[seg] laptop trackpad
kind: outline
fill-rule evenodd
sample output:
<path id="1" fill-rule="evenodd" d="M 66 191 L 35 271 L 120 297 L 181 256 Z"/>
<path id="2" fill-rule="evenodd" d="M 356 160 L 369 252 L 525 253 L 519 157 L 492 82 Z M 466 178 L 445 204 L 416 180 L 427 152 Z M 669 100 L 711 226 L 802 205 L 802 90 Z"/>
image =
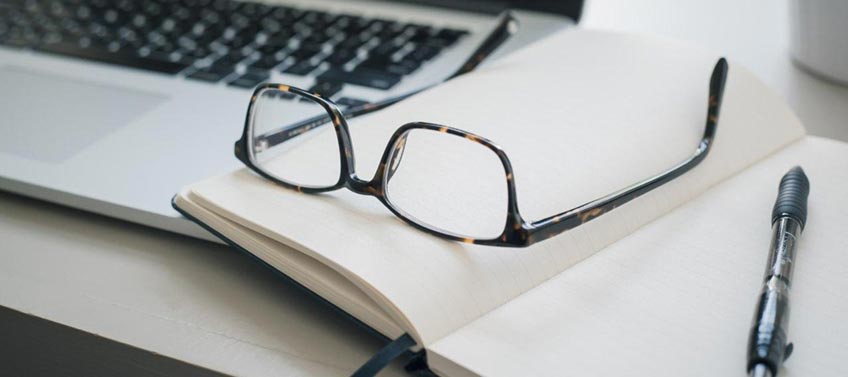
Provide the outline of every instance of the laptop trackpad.
<path id="1" fill-rule="evenodd" d="M 0 151 L 31 159 L 47 162 L 59 162 L 70 157 L 109 133 L 131 122 L 165 101 L 167 97 L 159 95 L 99 84 L 95 84 L 52 74 L 46 74 L 15 67 L 0 67 L 0 82 L 5 93 L 0 94 L 0 117 L 2 121 L 3 135 L 0 139 Z"/>

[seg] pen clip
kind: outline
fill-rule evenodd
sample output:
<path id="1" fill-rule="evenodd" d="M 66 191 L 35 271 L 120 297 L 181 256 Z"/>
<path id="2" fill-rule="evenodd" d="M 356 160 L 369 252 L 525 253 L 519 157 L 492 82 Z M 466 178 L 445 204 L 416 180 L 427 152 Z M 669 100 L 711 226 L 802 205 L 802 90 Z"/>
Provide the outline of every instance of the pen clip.
<path id="1" fill-rule="evenodd" d="M 794 344 L 790 342 L 785 346 L 785 347 L 783 360 L 786 361 L 790 356 L 791 355 L 794 348 Z"/>

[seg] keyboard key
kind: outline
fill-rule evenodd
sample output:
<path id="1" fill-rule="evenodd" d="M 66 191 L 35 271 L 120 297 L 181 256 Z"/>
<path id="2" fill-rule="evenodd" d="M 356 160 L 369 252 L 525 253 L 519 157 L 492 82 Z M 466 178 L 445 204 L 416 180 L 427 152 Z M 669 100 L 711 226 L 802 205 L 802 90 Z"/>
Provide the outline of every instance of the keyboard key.
<path id="1" fill-rule="evenodd" d="M 376 56 L 372 56 L 365 60 L 360 63 L 358 67 L 364 67 L 373 70 L 381 71 L 385 71 L 393 62 L 389 58 L 385 57 Z"/>
<path id="2" fill-rule="evenodd" d="M 269 13 L 268 17 L 273 18 L 279 20 L 288 20 L 292 18 L 292 13 L 293 9 L 282 6 L 274 6 L 272 11 Z"/>
<path id="3" fill-rule="evenodd" d="M 401 50 L 404 46 L 404 44 L 398 44 L 393 41 L 388 41 L 382 43 L 373 49 L 368 53 L 372 56 L 379 56 L 388 57 Z"/>
<path id="4" fill-rule="evenodd" d="M 219 61 L 214 63 L 210 66 L 206 67 L 205 70 L 212 72 L 218 73 L 224 76 L 228 75 L 235 71 L 235 66 L 225 62 Z"/>
<path id="5" fill-rule="evenodd" d="M 202 81 L 211 82 L 217 82 L 221 80 L 229 74 L 222 74 L 217 72 L 213 72 L 208 70 L 199 70 L 185 77 L 189 78 Z"/>
<path id="6" fill-rule="evenodd" d="M 402 34 L 402 28 L 398 24 L 394 23 L 381 29 L 375 35 L 382 40 L 387 41 L 392 40 L 398 37 Z"/>
<path id="7" fill-rule="evenodd" d="M 331 81 L 323 82 L 320 81 L 308 90 L 309 92 L 318 93 L 325 98 L 330 98 L 336 94 L 342 89 L 343 85 L 341 82 L 333 82 Z"/>
<path id="8" fill-rule="evenodd" d="M 268 80 L 270 76 L 266 73 L 252 72 L 248 72 L 236 79 L 229 82 L 228 85 L 243 88 L 254 88 L 259 84 Z"/>
<path id="9" fill-rule="evenodd" d="M 292 31 L 282 30 L 277 32 L 269 34 L 269 35 L 266 41 L 266 45 L 270 45 L 283 47 L 287 45 L 291 40 L 294 34 Z"/>
<path id="10" fill-rule="evenodd" d="M 252 38 L 245 35 L 238 35 L 231 38 L 227 38 L 217 41 L 220 43 L 230 51 L 236 51 L 241 49 L 245 47 L 252 42 Z"/>
<path id="11" fill-rule="evenodd" d="M 346 63 L 358 56 L 355 50 L 340 49 L 335 51 L 329 56 L 325 60 L 333 67 L 341 67 Z"/>
<path id="12" fill-rule="evenodd" d="M 357 35 L 359 34 L 370 26 L 369 22 L 359 17 L 351 17 L 351 21 L 346 25 L 342 26 L 342 30 L 348 35 Z"/>
<path id="13" fill-rule="evenodd" d="M 290 53 L 290 56 L 294 57 L 297 61 L 303 61 L 308 60 L 318 54 L 321 50 L 321 46 L 313 45 L 303 45 L 296 50 Z"/>
<path id="14" fill-rule="evenodd" d="M 202 68 L 187 76 L 188 78 L 211 82 L 218 82 L 225 78 L 234 72 L 235 68 L 234 66 L 220 62 L 217 62 L 209 66 Z"/>
<path id="15" fill-rule="evenodd" d="M 331 81 L 340 82 L 369 87 L 386 90 L 392 87 L 401 80 L 401 76 L 399 75 L 362 68 L 357 68 L 350 72 L 332 68 L 317 77 L 319 81 Z"/>
<path id="16" fill-rule="evenodd" d="M 360 36 L 351 37 L 346 39 L 339 43 L 337 47 L 341 49 L 348 50 L 355 50 L 363 46 L 368 40 Z"/>
<path id="17" fill-rule="evenodd" d="M 417 45 L 412 51 L 405 56 L 405 59 L 410 59 L 419 62 L 427 61 L 439 54 L 440 48 L 434 46 L 424 45 Z"/>
<path id="18" fill-rule="evenodd" d="M 249 54 L 245 54 L 244 51 L 232 51 L 224 55 L 217 59 L 216 62 L 232 65 L 235 65 L 244 60 Z"/>
<path id="19" fill-rule="evenodd" d="M 196 59 L 202 59 L 212 54 L 212 51 L 205 47 L 197 47 L 192 49 L 187 49 L 182 51 L 184 55 Z"/>
<path id="20" fill-rule="evenodd" d="M 418 62 L 413 60 L 403 60 L 398 62 L 392 63 L 385 67 L 385 71 L 395 74 L 400 75 L 407 75 L 413 72 L 418 69 L 422 64 Z"/>
<path id="21" fill-rule="evenodd" d="M 40 46 L 39 50 L 47 52 L 59 54 L 72 57 L 85 59 L 104 63 L 113 64 L 163 73 L 170 74 L 176 74 L 189 66 L 186 63 L 158 60 L 141 57 L 129 52 L 117 52 L 113 53 L 106 50 L 102 50 L 90 48 L 81 48 L 75 45 L 70 45 L 59 43 Z"/>
<path id="22" fill-rule="evenodd" d="M 413 24 L 406 24 L 402 29 L 404 33 L 410 36 L 412 36 L 421 33 L 429 33 L 430 28 L 429 27 L 425 25 Z"/>
<path id="23" fill-rule="evenodd" d="M 449 29 L 441 29 L 435 34 L 434 38 L 427 42 L 430 43 L 436 43 L 444 47 L 448 47 L 452 45 L 459 39 L 465 35 L 469 33 L 463 30 Z"/>
<path id="24" fill-rule="evenodd" d="M 258 20 L 269 12 L 271 11 L 271 7 L 267 5 L 258 3 L 254 3 L 246 2 L 240 9 L 241 13 L 250 18 L 254 20 Z"/>
<path id="25" fill-rule="evenodd" d="M 250 67 L 260 70 L 268 70 L 272 69 L 281 63 L 285 59 L 278 58 L 275 56 L 264 56 L 251 64 Z"/>
<path id="26" fill-rule="evenodd" d="M 150 53 L 144 57 L 154 60 L 163 61 L 178 62 L 183 63 L 187 66 L 191 65 L 190 61 L 188 61 L 180 54 L 176 52 L 170 53 L 160 52 L 158 51 L 154 51 Z"/>
<path id="27" fill-rule="evenodd" d="M 417 27 L 412 33 L 407 41 L 419 44 L 424 43 L 432 37 L 431 30 L 429 27 Z"/>
<path id="28" fill-rule="evenodd" d="M 402 76 L 407 75 L 417 70 L 421 66 L 420 62 L 410 59 L 405 58 L 405 59 L 398 61 L 394 61 L 388 58 L 380 57 L 372 57 L 362 62 L 359 67 L 365 68 L 376 71 L 383 71 Z"/>
<path id="29" fill-rule="evenodd" d="M 385 30 L 389 30 L 396 29 L 398 25 L 398 23 L 394 21 L 383 19 L 374 19 L 371 26 L 373 30 L 378 30 L 376 31 L 381 32 Z"/>
<path id="30" fill-rule="evenodd" d="M 311 34 L 305 39 L 301 42 L 308 45 L 315 45 L 320 46 L 332 39 L 333 35 L 325 33 L 324 31 L 316 31 Z"/>
<path id="31" fill-rule="evenodd" d="M 284 73 L 288 73 L 296 75 L 306 75 L 311 72 L 317 68 L 318 64 L 314 64 L 309 61 L 302 61 L 295 64 L 288 68 L 283 71 Z"/>
<path id="32" fill-rule="evenodd" d="M 263 56 L 271 56 L 282 50 L 286 46 L 283 44 L 266 42 L 266 44 L 260 47 L 258 50 Z"/>

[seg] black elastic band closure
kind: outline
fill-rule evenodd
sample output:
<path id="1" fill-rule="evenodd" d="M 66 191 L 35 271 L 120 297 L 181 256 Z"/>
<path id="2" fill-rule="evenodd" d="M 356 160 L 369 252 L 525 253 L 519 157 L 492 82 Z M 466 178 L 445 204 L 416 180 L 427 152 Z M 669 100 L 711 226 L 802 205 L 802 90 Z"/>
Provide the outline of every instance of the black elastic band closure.
<path id="1" fill-rule="evenodd" d="M 352 375 L 352 377 L 369 377 L 374 376 L 391 362 L 410 348 L 416 345 L 415 341 L 407 332 L 387 345 L 378 352 L 355 372 Z"/>

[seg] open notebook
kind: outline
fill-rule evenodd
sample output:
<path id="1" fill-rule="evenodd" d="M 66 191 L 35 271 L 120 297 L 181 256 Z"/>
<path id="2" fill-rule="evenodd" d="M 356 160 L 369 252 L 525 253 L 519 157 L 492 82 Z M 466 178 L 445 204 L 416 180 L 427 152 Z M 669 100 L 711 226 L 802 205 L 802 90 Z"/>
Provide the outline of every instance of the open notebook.
<path id="1" fill-rule="evenodd" d="M 731 61 L 725 95 L 713 149 L 706 160 L 682 177 L 591 222 L 525 249 L 487 247 L 443 240 L 404 224 L 374 199 L 343 191 L 313 196 L 276 186 L 244 169 L 186 186 L 173 200 L 176 208 L 385 336 L 394 339 L 407 332 L 426 353 L 430 369 L 443 375 L 632 375 L 740 375 L 744 373 L 746 336 L 768 251 L 771 209 L 781 175 L 792 166 L 801 164 L 811 180 L 808 226 L 800 242 L 790 334 L 797 350 L 785 366 L 789 375 L 847 375 L 839 356 L 848 351 L 848 323 L 837 320 L 848 311 L 848 243 L 842 233 L 848 219 L 848 144 L 806 136 L 803 127 L 782 101 L 747 70 Z M 528 220 L 541 219 L 616 190 L 667 169 L 691 155 L 703 130 L 710 72 L 719 55 L 668 40 L 621 34 L 579 30 L 562 32 L 506 58 L 374 114 L 350 121 L 359 176 L 370 179 L 389 135 L 404 122 L 425 121 L 453 126 L 482 135 L 501 145 L 512 159 L 521 214 Z M 455 202 L 456 211 L 470 210 Z"/>

